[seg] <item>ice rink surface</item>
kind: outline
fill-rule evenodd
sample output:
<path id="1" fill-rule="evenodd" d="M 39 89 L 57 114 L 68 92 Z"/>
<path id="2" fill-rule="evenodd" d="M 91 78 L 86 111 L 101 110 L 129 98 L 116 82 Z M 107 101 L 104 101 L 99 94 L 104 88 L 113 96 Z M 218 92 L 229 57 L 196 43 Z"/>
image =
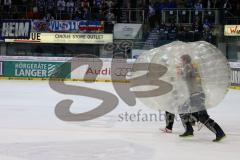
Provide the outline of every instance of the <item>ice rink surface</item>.
<path id="1" fill-rule="evenodd" d="M 219 123 L 227 134 L 227 138 L 219 143 L 211 142 L 216 136 L 204 127 L 199 132 L 195 125 L 195 136 L 187 139 L 182 139 L 177 136 L 184 131 L 181 123 L 178 118 L 174 126 L 174 130 L 173 134 L 165 134 L 160 132 L 158 128 L 163 128 L 166 123 L 162 120 L 149 122 L 141 121 L 121 121 L 119 115 L 126 113 L 130 113 L 137 114 L 140 109 L 142 113 L 150 114 L 158 112 L 148 108 L 139 102 L 134 107 L 130 107 L 119 99 L 119 104 L 115 110 L 100 118 L 85 122 L 64 122 L 57 118 L 54 112 L 55 107 L 58 102 L 64 99 L 70 99 L 74 100 L 71 111 L 75 113 L 87 111 L 95 108 L 100 101 L 88 97 L 65 95 L 56 92 L 50 88 L 47 81 L 0 81 L 0 150 L 0 160 L 162 160 L 210 160 L 214 159 L 223 160 L 239 160 L 240 136 L 240 91 L 234 90 L 230 90 L 225 99 L 216 107 L 209 110 L 210 116 Z M 69 82 L 69 84 L 74 85 L 86 86 L 110 92 L 116 95 L 111 83 L 97 83 Z"/>

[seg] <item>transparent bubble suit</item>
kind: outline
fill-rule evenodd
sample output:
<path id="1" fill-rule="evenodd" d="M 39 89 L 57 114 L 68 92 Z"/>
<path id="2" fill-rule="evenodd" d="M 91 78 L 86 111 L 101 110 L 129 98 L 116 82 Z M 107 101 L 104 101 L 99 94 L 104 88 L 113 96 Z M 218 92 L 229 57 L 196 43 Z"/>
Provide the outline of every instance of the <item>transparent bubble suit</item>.
<path id="1" fill-rule="evenodd" d="M 130 81 L 131 90 L 135 92 L 143 92 L 152 94 L 153 96 L 150 95 L 143 97 L 136 95 L 139 100 L 147 106 L 156 110 L 160 110 L 178 114 L 187 113 L 192 113 L 217 106 L 224 98 L 228 90 L 230 83 L 230 68 L 227 60 L 220 50 L 208 42 L 202 41 L 187 43 L 177 41 L 148 51 L 139 56 L 133 65 L 132 72 L 127 77 Z M 189 82 L 179 73 L 182 69 L 182 64 L 181 57 L 188 54 L 191 58 L 191 64 L 198 76 L 196 77 L 201 85 L 203 96 L 196 97 L 201 100 L 201 106 L 192 100 L 192 95 L 197 94 L 191 92 L 188 86 Z M 148 92 L 158 89 L 166 90 L 166 93 L 158 95 Z M 139 64 L 143 64 L 147 64 L 147 69 L 144 71 L 139 71 Z M 158 81 L 161 81 L 158 86 L 152 85 L 152 81 L 156 81 L 156 76 Z M 140 82 L 133 80 L 143 75 L 147 76 L 140 78 Z M 143 86 L 138 84 L 144 81 Z M 155 64 L 159 65 L 157 69 Z M 145 84 L 147 80 L 148 85 Z"/>

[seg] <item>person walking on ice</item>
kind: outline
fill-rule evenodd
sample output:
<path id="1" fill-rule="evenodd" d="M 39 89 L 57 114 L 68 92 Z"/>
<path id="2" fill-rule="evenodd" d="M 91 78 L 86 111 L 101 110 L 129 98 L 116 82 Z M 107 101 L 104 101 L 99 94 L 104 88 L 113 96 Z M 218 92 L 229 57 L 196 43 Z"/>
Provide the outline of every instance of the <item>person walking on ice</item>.
<path id="1" fill-rule="evenodd" d="M 201 77 L 199 77 L 199 75 L 198 68 L 194 68 L 194 66 L 192 63 L 191 57 L 187 54 L 185 54 L 180 57 L 182 65 L 182 68 L 178 70 L 178 73 L 184 81 L 186 81 L 190 96 L 188 101 L 182 106 L 180 106 L 180 109 L 186 108 L 190 111 L 192 107 L 197 107 L 198 111 L 193 113 L 189 112 L 189 113 L 180 114 L 180 117 L 182 121 L 185 131 L 183 134 L 179 135 L 181 137 L 186 137 L 193 136 L 194 131 L 192 125 L 192 118 L 193 118 L 197 121 L 202 123 L 203 124 L 211 131 L 216 135 L 216 137 L 213 141 L 213 142 L 217 142 L 222 140 L 222 139 L 226 137 L 225 133 L 222 129 L 214 120 L 210 118 L 205 107 L 205 94 L 202 87 L 201 81 Z"/>

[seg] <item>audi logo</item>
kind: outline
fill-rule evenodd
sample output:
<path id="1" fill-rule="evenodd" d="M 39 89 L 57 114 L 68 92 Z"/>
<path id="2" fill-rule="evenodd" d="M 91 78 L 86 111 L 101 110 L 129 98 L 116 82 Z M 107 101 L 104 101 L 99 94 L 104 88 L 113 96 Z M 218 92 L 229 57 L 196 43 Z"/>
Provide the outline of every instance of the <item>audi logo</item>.
<path id="1" fill-rule="evenodd" d="M 124 51 L 129 50 L 127 49 L 132 49 L 134 45 L 133 41 L 127 40 L 123 40 L 125 41 L 121 41 L 113 43 L 108 43 L 104 45 L 104 50 L 109 51 L 115 51 L 119 49 L 119 50 Z"/>
<path id="2" fill-rule="evenodd" d="M 124 78 L 127 74 L 127 73 L 132 71 L 132 68 L 116 68 L 114 71 L 114 75 L 117 76 L 124 76 Z"/>

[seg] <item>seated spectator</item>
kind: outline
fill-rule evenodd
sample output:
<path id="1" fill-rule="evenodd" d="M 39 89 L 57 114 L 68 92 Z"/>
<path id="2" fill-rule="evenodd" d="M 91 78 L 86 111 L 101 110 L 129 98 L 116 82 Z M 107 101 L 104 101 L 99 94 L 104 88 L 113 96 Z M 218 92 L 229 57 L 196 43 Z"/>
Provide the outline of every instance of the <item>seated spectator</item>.
<path id="1" fill-rule="evenodd" d="M 122 14 L 121 8 L 122 4 L 122 1 L 115 1 L 113 8 L 114 8 L 113 11 L 114 15 L 116 16 L 116 20 L 117 22 L 121 22 Z M 144 15 L 147 16 L 147 15 L 148 14 Z"/>
<path id="2" fill-rule="evenodd" d="M 202 39 L 203 27 L 203 26 L 200 19 L 197 19 L 195 22 L 194 24 L 193 22 L 192 29 L 191 29 L 194 33 L 194 40 L 197 41 L 201 39 Z"/>
<path id="3" fill-rule="evenodd" d="M 212 26 L 211 25 L 209 21 L 207 20 L 209 19 L 205 19 L 204 24 L 203 22 L 203 27 L 204 31 L 206 31 L 210 30 Z"/>
<path id="4" fill-rule="evenodd" d="M 212 26 L 209 22 L 208 19 L 205 19 L 204 23 L 203 24 L 203 39 L 208 42 L 211 42 L 212 38 Z"/>
<path id="5" fill-rule="evenodd" d="M 202 30 L 203 26 L 202 24 L 201 24 L 199 19 L 197 19 L 197 21 L 196 19 L 194 23 L 193 21 L 192 28 L 191 30 L 195 32 L 202 32 L 203 28 Z"/>
<path id="6" fill-rule="evenodd" d="M 54 17 L 50 14 L 52 13 L 48 13 L 44 16 L 43 20 L 48 21 L 54 20 Z"/>
<path id="7" fill-rule="evenodd" d="M 150 3 L 149 6 L 149 13 L 148 14 L 150 27 L 152 30 L 155 26 L 155 10 L 152 3 Z"/>
<path id="8" fill-rule="evenodd" d="M 177 32 L 177 28 L 174 20 L 172 20 L 169 28 L 169 32 Z"/>
<path id="9" fill-rule="evenodd" d="M 74 1 L 73 0 L 69 0 L 66 4 L 66 11 L 71 14 L 74 12 Z"/>
<path id="10" fill-rule="evenodd" d="M 54 0 L 47 0 L 46 4 L 47 12 L 50 13 L 54 13 L 54 10 L 55 4 Z"/>
<path id="11" fill-rule="evenodd" d="M 232 6 L 229 0 L 225 0 L 223 4 L 224 14 L 227 15 L 228 15 L 232 8 Z"/>
<path id="12" fill-rule="evenodd" d="M 202 1 L 200 0 L 194 5 L 194 8 L 198 11 L 202 11 L 203 8 Z"/>
<path id="13" fill-rule="evenodd" d="M 82 13 L 80 9 L 78 11 L 77 9 L 73 17 L 74 20 L 81 20 L 82 18 Z"/>
<path id="14" fill-rule="evenodd" d="M 90 7 L 89 0 L 81 0 L 81 7 L 83 8 L 87 7 L 88 9 L 89 5 Z"/>
<path id="15" fill-rule="evenodd" d="M 75 0 L 75 4 L 74 8 L 75 12 L 79 10 L 80 10 L 81 6 L 81 0 Z"/>
<path id="16" fill-rule="evenodd" d="M 89 20 L 91 16 L 90 13 L 89 8 L 85 7 L 83 9 L 82 19 L 85 20 Z"/>
<path id="17" fill-rule="evenodd" d="M 6 12 L 10 12 L 11 7 L 12 3 L 12 1 L 10 0 L 4 0 L 3 7 L 4 5 L 4 11 Z"/>
<path id="18" fill-rule="evenodd" d="M 57 10 L 60 12 L 65 12 L 65 8 L 66 4 L 64 0 L 58 0 L 57 3 Z"/>
<path id="19" fill-rule="evenodd" d="M 109 10 L 107 3 L 103 3 L 103 6 L 102 4 L 101 8 L 98 9 L 102 9 L 104 13 L 107 12 L 108 8 Z"/>
<path id="20" fill-rule="evenodd" d="M 159 28 L 160 31 L 165 31 L 166 29 L 166 25 L 164 23 L 160 23 Z"/>
<path id="21" fill-rule="evenodd" d="M 38 11 L 38 9 L 35 5 L 35 7 L 32 8 L 32 7 L 29 8 L 27 14 L 27 18 L 30 19 L 40 19 L 41 17 Z"/>
<path id="22" fill-rule="evenodd" d="M 103 0 L 93 0 L 93 5 L 97 7 L 97 8 L 101 8 L 103 5 Z"/>
<path id="23" fill-rule="evenodd" d="M 106 0 L 105 3 L 107 4 L 108 8 L 112 8 L 112 7 L 114 4 L 112 0 Z"/>
<path id="24" fill-rule="evenodd" d="M 112 22 L 115 21 L 115 15 L 111 12 L 110 8 L 108 12 L 106 15 L 106 19 L 108 22 Z"/>
<path id="25" fill-rule="evenodd" d="M 176 4 L 175 0 L 169 0 L 168 5 L 167 3 L 167 8 L 176 8 Z"/>
<path id="26" fill-rule="evenodd" d="M 43 16 L 45 13 L 45 0 L 37 0 L 37 4 L 38 12 Z"/>
<path id="27" fill-rule="evenodd" d="M 189 8 L 193 8 L 194 6 L 194 0 L 186 0 L 186 7 Z"/>
<path id="28" fill-rule="evenodd" d="M 105 21 L 105 19 L 103 11 L 100 9 L 96 16 L 96 20 L 99 21 Z"/>

